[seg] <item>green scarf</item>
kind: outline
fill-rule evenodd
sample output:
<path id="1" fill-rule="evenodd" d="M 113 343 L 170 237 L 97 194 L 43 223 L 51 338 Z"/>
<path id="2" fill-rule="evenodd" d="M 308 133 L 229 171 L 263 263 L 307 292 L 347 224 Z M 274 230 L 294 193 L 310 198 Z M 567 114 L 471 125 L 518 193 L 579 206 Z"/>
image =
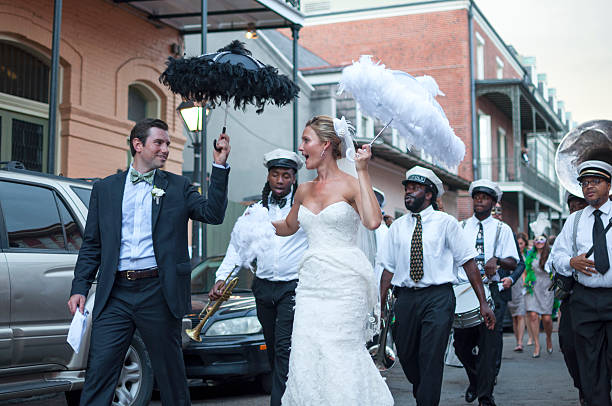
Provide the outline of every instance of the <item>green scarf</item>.
<path id="1" fill-rule="evenodd" d="M 524 285 L 526 289 L 529 294 L 533 295 L 533 288 L 536 278 L 535 272 L 532 265 L 537 256 L 537 251 L 534 247 L 533 249 L 529 251 L 526 255 L 525 260 L 526 269 L 525 270 L 525 278 Z"/>

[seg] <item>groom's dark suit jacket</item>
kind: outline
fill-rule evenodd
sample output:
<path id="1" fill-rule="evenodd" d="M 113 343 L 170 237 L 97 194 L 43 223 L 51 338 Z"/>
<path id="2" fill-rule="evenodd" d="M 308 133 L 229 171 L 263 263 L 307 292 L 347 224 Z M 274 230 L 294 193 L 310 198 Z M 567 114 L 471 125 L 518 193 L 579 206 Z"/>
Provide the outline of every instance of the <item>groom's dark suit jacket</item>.
<path id="1" fill-rule="evenodd" d="M 159 204 L 152 200 L 152 232 L 153 246 L 163 293 L 170 310 L 175 317 L 180 318 L 191 310 L 190 281 L 190 260 L 188 252 L 187 234 L 188 218 L 213 225 L 222 223 L 227 205 L 227 188 L 229 169 L 212 168 L 207 200 L 192 186 L 187 178 L 157 169 L 153 183 L 156 187 L 165 190 L 165 195 L 159 199 Z M 93 312 L 94 321 L 100 314 L 110 295 L 118 268 L 120 252 L 122 220 L 122 203 L 127 171 L 108 177 L 95 183 L 92 190 L 83 242 L 76 265 L 71 294 L 87 295 L 98 270 L 98 281 Z"/>

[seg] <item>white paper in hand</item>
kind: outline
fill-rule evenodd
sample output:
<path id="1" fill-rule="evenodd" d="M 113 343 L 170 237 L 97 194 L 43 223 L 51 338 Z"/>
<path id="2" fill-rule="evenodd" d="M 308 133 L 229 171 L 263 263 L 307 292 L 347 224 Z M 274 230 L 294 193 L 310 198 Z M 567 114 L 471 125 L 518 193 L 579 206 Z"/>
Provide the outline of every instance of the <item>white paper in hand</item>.
<path id="1" fill-rule="evenodd" d="M 83 315 L 78 309 L 78 307 L 73 318 L 71 324 L 68 334 L 67 341 L 73 349 L 75 353 L 79 353 L 80 348 L 83 337 L 86 329 L 87 319 L 89 313 L 86 309 Z"/>

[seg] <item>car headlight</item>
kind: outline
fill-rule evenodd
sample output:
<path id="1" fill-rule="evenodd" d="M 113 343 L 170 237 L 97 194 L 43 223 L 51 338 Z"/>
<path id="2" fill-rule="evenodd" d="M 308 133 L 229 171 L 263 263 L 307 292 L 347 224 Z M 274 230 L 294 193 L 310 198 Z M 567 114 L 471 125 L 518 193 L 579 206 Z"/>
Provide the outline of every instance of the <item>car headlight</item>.
<path id="1" fill-rule="evenodd" d="M 254 334 L 262 332 L 262 327 L 256 316 L 250 316 L 246 317 L 243 317 L 220 320 L 212 324 L 210 328 L 206 331 L 205 336 L 216 336 L 231 335 L 250 334 Z"/>

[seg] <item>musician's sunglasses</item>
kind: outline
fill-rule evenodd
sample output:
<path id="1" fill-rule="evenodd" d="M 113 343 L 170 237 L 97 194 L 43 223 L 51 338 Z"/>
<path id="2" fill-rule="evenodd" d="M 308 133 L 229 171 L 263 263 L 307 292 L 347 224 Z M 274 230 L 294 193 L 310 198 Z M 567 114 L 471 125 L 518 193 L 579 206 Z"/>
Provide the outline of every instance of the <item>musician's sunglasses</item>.
<path id="1" fill-rule="evenodd" d="M 580 186 L 583 187 L 587 187 L 590 185 L 596 186 L 600 184 L 600 183 L 604 181 L 604 179 L 600 178 L 592 178 L 594 179 L 587 180 L 583 180 L 579 182 Z"/>

